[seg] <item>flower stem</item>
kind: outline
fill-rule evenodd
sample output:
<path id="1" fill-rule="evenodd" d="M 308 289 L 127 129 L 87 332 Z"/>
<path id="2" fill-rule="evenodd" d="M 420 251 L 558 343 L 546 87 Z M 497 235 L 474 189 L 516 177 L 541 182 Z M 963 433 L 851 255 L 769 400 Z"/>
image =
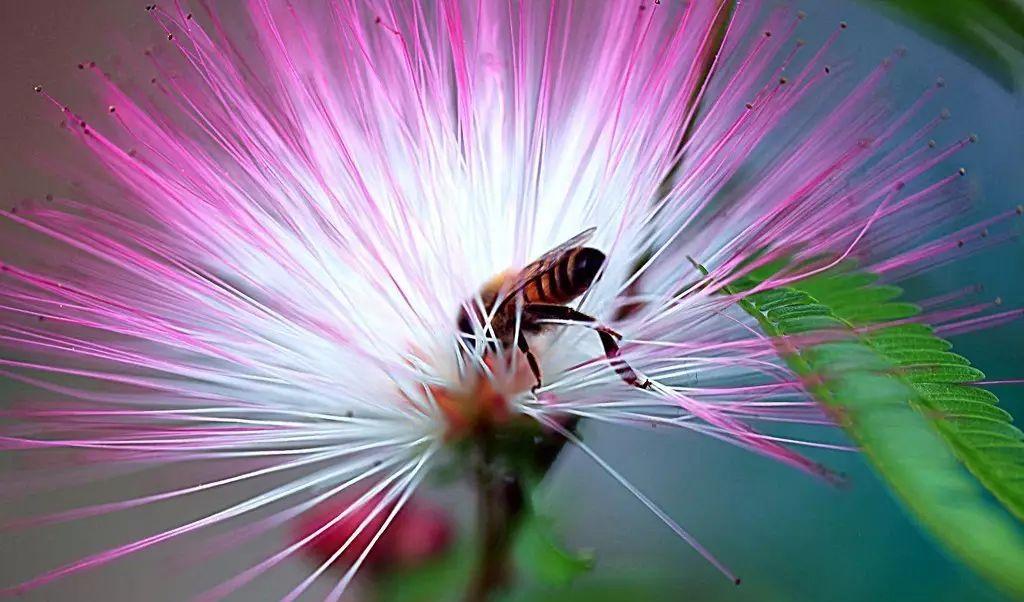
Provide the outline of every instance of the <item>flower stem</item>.
<path id="1" fill-rule="evenodd" d="M 508 585 L 512 577 L 511 557 L 512 537 L 523 509 L 524 493 L 520 480 L 510 473 L 501 469 L 494 463 L 488 443 L 483 442 L 480 449 L 480 458 L 475 473 L 475 482 L 477 497 L 477 516 L 480 544 L 477 562 L 463 602 L 487 602 Z"/>

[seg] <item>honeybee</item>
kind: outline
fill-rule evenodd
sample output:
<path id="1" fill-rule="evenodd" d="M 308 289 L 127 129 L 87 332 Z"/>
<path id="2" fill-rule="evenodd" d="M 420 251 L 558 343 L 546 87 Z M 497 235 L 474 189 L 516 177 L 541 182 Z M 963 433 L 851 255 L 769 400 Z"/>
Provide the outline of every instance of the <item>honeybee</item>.
<path id="1" fill-rule="evenodd" d="M 590 327 L 598 333 L 608 361 L 623 381 L 630 385 L 646 389 L 651 385 L 648 379 L 641 380 L 633 369 L 620 357 L 619 334 L 593 317 L 567 306 L 591 287 L 607 257 L 600 250 L 584 245 L 593 235 L 597 228 L 590 228 L 548 251 L 522 269 L 503 272 L 486 283 L 479 292 L 483 307 L 483 312 L 475 298 L 464 303 L 457 320 L 457 326 L 462 336 L 473 337 L 475 322 L 485 333 L 493 332 L 494 338 L 506 350 L 515 344 L 524 355 L 536 382 L 533 391 L 542 386 L 542 377 L 538 362 L 530 348 L 526 335 L 540 334 L 553 326 L 552 321 Z"/>

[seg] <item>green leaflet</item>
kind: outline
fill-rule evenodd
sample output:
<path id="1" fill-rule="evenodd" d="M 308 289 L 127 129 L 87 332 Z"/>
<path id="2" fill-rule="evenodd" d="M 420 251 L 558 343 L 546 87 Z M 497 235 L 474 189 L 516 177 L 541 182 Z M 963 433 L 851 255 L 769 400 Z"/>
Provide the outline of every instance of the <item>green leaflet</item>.
<path id="1" fill-rule="evenodd" d="M 898 288 L 875 286 L 872 274 L 852 272 L 815 278 L 793 287 L 750 294 L 740 305 L 758 321 L 765 333 L 778 338 L 779 349 L 792 369 L 803 378 L 809 391 L 835 413 L 903 503 L 937 538 L 990 580 L 1019 596 L 1024 596 L 1024 529 L 988 497 L 989 492 L 1011 513 L 1024 521 L 1024 441 L 1009 414 L 997 407 L 994 394 L 966 383 L 984 377 L 965 358 L 949 351 L 951 346 L 925 325 L 909 324 L 873 329 L 868 326 L 915 315 L 917 307 L 896 301 Z M 836 333 L 834 340 L 811 342 L 791 335 L 827 330 Z"/>
<path id="2" fill-rule="evenodd" d="M 913 324 L 877 330 L 866 335 L 862 338 L 902 371 L 905 380 L 911 383 L 916 395 L 915 400 L 925 412 L 936 418 L 933 424 L 967 468 L 1019 519 L 1024 521 L 1024 434 L 1012 424 L 1011 416 L 996 406 L 997 397 L 989 391 L 965 384 L 985 377 L 982 372 L 970 366 L 967 359 L 950 351 L 951 344 L 933 334 L 930 328 L 924 325 Z M 838 317 L 858 325 L 850 316 L 865 313 L 857 295 L 836 296 L 837 292 L 848 290 L 869 292 L 876 287 L 860 278 L 855 284 L 851 275 L 834 275 L 809 282 L 804 288 L 831 307 Z M 876 315 L 885 314 L 884 303 Z M 916 336 L 907 337 L 908 331 L 916 332 Z M 998 437 L 998 444 L 989 440 Z"/>
<path id="3" fill-rule="evenodd" d="M 530 513 L 517 531 L 514 552 L 515 565 L 531 580 L 552 587 L 567 587 L 578 577 L 590 571 L 594 564 L 593 554 L 589 552 L 570 552 L 557 542 L 552 519 Z"/>

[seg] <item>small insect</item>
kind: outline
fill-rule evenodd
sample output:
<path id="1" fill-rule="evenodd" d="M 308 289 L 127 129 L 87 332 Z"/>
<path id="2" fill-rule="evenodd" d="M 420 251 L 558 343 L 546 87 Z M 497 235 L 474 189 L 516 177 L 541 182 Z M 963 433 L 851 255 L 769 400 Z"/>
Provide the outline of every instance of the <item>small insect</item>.
<path id="1" fill-rule="evenodd" d="M 464 304 L 459 314 L 457 325 L 462 334 L 472 336 L 474 331 L 473 323 L 481 324 L 486 333 L 493 331 L 494 338 L 506 349 L 515 344 L 523 353 L 536 380 L 535 391 L 542 385 L 541 371 L 525 335 L 540 334 L 552 326 L 549 320 L 591 327 L 598 333 L 608 360 L 622 380 L 629 385 L 647 389 L 650 385 L 650 380 L 639 378 L 636 373 L 620 356 L 618 341 L 622 336 L 592 317 L 566 305 L 590 289 L 607 257 L 601 251 L 584 245 L 592 236 L 597 228 L 590 228 L 550 250 L 521 270 L 507 270 L 486 283 L 479 292 L 483 307 L 483 313 L 474 298 Z"/>

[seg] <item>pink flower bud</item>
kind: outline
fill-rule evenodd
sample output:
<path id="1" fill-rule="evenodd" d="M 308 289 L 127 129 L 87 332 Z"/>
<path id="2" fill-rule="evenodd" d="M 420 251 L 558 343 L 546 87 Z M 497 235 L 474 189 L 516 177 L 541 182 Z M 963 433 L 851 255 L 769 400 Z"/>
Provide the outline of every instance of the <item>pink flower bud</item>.
<path id="1" fill-rule="evenodd" d="M 350 507 L 361 498 L 354 495 L 328 500 L 297 519 L 293 529 L 293 539 L 299 541 L 329 524 L 324 530 L 313 538 L 304 548 L 309 556 L 318 564 L 327 561 L 352 538 L 352 541 L 338 559 L 337 566 L 348 567 L 366 548 L 383 525 L 394 506 L 394 501 L 386 501 L 383 495 L 373 496 L 355 508 Z M 382 571 L 418 565 L 438 556 L 449 548 L 453 539 L 454 527 L 450 516 L 437 506 L 419 498 L 412 498 L 400 511 L 367 555 L 364 566 L 372 571 Z M 347 515 L 335 520 L 347 511 Z"/>

